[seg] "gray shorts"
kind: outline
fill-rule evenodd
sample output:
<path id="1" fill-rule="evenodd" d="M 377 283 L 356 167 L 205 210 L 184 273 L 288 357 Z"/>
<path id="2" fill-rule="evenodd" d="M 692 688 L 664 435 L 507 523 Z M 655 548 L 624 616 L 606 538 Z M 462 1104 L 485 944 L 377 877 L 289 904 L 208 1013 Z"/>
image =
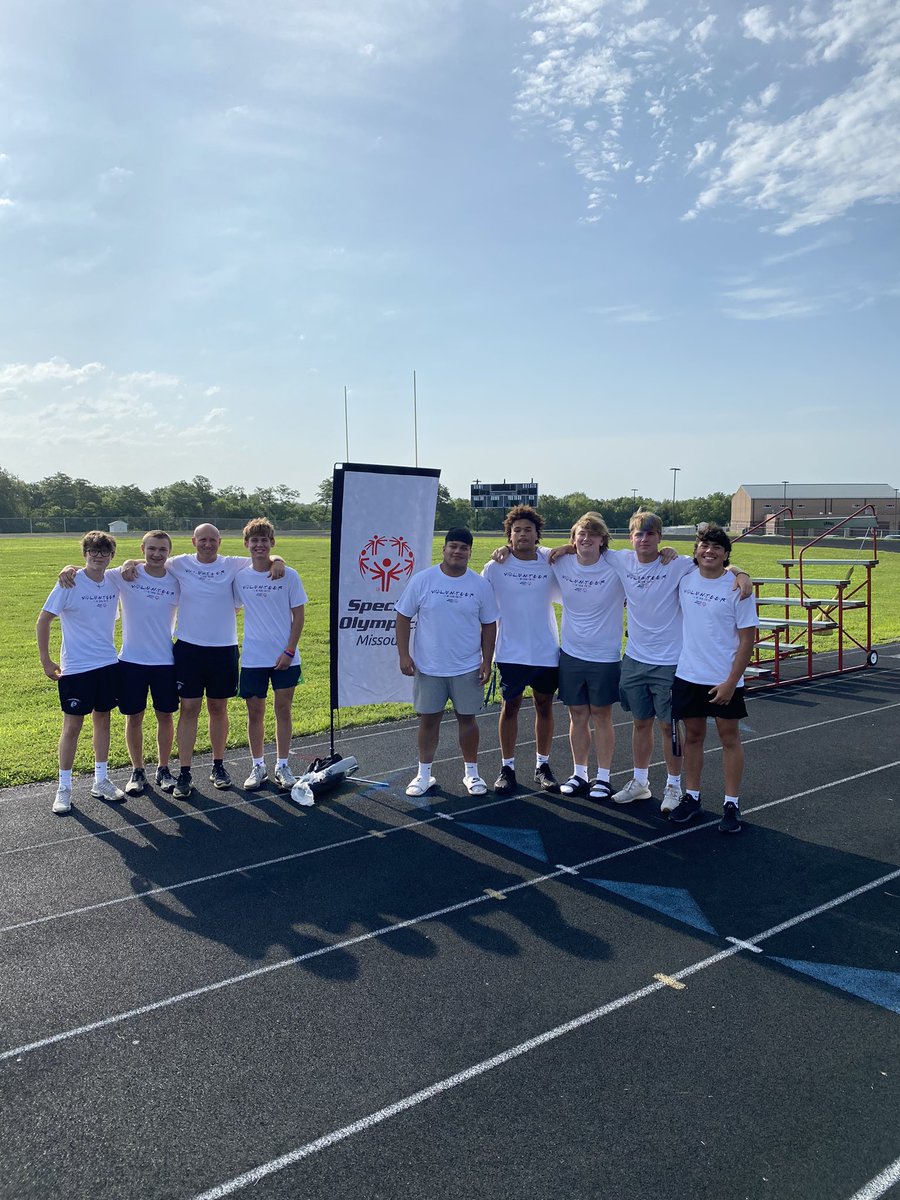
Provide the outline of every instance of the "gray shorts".
<path id="1" fill-rule="evenodd" d="M 639 720 L 646 720 L 655 716 L 662 721 L 670 722 L 672 711 L 671 700 L 672 686 L 675 675 L 675 666 L 657 665 L 641 663 L 627 656 L 623 657 L 619 689 L 619 698 L 622 708 Z"/>
<path id="2" fill-rule="evenodd" d="M 604 663 L 580 659 L 561 651 L 559 666 L 559 698 L 566 706 L 587 706 L 602 708 L 614 704 L 619 698 L 620 662 Z"/>
<path id="3" fill-rule="evenodd" d="M 426 675 L 416 671 L 413 684 L 413 705 L 418 714 L 433 714 L 443 711 L 448 700 L 452 702 L 454 710 L 457 714 L 465 716 L 473 715 L 483 708 L 483 686 L 479 678 L 479 671 L 476 669 L 458 676 L 440 677 Z"/>

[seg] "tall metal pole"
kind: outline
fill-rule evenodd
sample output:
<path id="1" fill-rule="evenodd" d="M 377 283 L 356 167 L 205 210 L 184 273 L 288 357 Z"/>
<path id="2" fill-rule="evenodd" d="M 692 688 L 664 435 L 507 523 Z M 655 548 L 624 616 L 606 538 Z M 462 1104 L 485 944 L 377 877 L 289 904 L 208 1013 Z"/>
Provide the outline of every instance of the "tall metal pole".
<path id="1" fill-rule="evenodd" d="M 637 490 L 638 489 L 634 488 L 632 490 L 633 506 L 636 505 L 636 494 Z"/>
<path id="2" fill-rule="evenodd" d="M 418 468 L 418 453 L 417 430 L 417 395 L 416 372 L 417 371 L 413 370 L 413 388 L 414 432 L 414 465 Z"/>
<path id="3" fill-rule="evenodd" d="M 676 525 L 676 492 L 677 474 L 681 469 L 677 467 L 669 468 L 673 473 L 673 484 L 672 507 L 672 524 Z"/>
<path id="4" fill-rule="evenodd" d="M 349 449 L 349 433 L 348 410 L 348 390 L 346 384 L 344 387 L 344 406 L 345 428 L 345 461 L 350 462 Z"/>

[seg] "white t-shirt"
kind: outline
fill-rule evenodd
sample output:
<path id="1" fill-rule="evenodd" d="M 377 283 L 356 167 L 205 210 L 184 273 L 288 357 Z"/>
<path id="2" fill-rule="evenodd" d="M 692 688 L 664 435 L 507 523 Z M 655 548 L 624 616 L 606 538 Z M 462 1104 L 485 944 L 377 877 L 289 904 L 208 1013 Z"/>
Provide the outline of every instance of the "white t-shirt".
<path id="1" fill-rule="evenodd" d="M 740 600 L 740 592 L 734 589 L 734 579 L 730 571 L 717 579 L 705 579 L 696 568 L 680 584 L 680 598 L 683 614 L 683 646 L 676 670 L 678 677 L 694 683 L 713 686 L 723 682 L 730 673 L 739 644 L 739 630 L 758 626 L 758 616 L 754 596 Z M 736 686 L 743 686 L 743 677 Z"/>
<path id="2" fill-rule="evenodd" d="M 155 578 L 147 573 L 144 565 L 138 565 L 136 579 L 131 582 L 123 580 L 120 569 L 108 570 L 107 577 L 119 592 L 122 620 L 122 647 L 118 657 L 124 661 L 147 666 L 167 666 L 173 663 L 173 631 L 180 590 L 177 580 L 167 573 L 161 578 Z"/>
<path id="3" fill-rule="evenodd" d="M 468 568 L 462 577 L 452 577 L 444 573 L 439 563 L 414 576 L 395 605 L 395 610 L 410 619 L 415 617 L 411 654 L 419 673 L 444 677 L 460 675 L 478 669 L 482 663 L 481 642 L 481 625 L 496 622 L 499 612 L 493 590 L 488 581 Z"/>
<path id="4" fill-rule="evenodd" d="M 244 633 L 241 655 L 242 666 L 253 668 L 272 668 L 287 646 L 292 620 L 292 609 L 306 604 L 308 599 L 298 572 L 287 566 L 281 579 L 272 579 L 267 572 L 260 572 L 251 567 L 236 576 L 232 585 L 234 606 L 244 608 Z M 291 665 L 300 664 L 300 653 L 296 650 Z"/>
<path id="5" fill-rule="evenodd" d="M 546 551 L 539 547 L 536 560 L 521 560 L 510 554 L 504 563 L 489 561 L 482 570 L 482 575 L 491 584 L 500 612 L 495 658 L 499 662 L 532 666 L 556 666 L 559 658 L 559 636 L 553 603 L 562 600 L 554 572 L 546 562 Z"/>
<path id="6" fill-rule="evenodd" d="M 72 588 L 63 588 L 57 583 L 42 608 L 60 618 L 62 632 L 60 664 L 61 675 L 73 675 L 97 669 L 115 663 L 117 658 L 114 637 L 118 603 L 118 592 L 106 573 L 100 582 L 95 582 L 82 570 L 78 570 Z"/>
<path id="7" fill-rule="evenodd" d="M 625 653 L 636 662 L 653 665 L 673 665 L 678 661 L 682 643 L 682 618 L 678 589 L 681 580 L 695 568 L 692 558 L 680 556 L 664 566 L 658 558 L 649 564 L 639 563 L 635 550 L 606 550 L 603 557 L 620 577 L 624 588 L 627 605 L 627 636 Z"/>
<path id="8" fill-rule="evenodd" d="M 596 564 L 580 565 L 575 555 L 566 555 L 555 562 L 553 566 L 562 597 L 561 647 L 567 654 L 590 662 L 618 662 L 621 658 L 625 593 L 619 576 L 602 557 Z"/>
<path id="9" fill-rule="evenodd" d="M 202 646 L 228 646 L 238 644 L 232 584 L 237 573 L 249 567 L 250 558 L 241 556 L 219 556 L 210 564 L 200 563 L 194 553 L 171 557 L 165 567 L 178 581 L 181 587 L 175 634 L 179 640 Z"/>

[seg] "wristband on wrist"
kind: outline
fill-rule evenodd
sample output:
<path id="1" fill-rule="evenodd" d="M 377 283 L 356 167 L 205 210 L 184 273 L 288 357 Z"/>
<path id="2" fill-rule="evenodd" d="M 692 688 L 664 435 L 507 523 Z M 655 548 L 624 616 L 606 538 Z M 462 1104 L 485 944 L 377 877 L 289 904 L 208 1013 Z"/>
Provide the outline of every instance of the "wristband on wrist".
<path id="1" fill-rule="evenodd" d="M 289 648 L 285 648 L 283 653 L 291 657 L 293 657 L 296 652 L 296 648 L 293 649 Z"/>

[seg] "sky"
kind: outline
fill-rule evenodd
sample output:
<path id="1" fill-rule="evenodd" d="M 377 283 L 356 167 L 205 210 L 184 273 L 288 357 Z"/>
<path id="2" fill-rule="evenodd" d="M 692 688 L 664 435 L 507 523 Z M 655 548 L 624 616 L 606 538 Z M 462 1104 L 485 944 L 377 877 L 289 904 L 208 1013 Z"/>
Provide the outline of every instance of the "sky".
<path id="1" fill-rule="evenodd" d="M 701 0 L 340 0 L 6 0 L 0 10 L 0 466 L 30 482 L 60 470 L 95 482 L 155 486 L 203 474 L 217 487 L 286 483 L 310 501 L 337 460 L 437 467 L 453 496 L 467 496 L 472 480 L 537 480 L 541 493 L 655 497 L 692 496 L 785 478 L 900 484 L 900 6 L 893 0 L 749 4 Z"/>

